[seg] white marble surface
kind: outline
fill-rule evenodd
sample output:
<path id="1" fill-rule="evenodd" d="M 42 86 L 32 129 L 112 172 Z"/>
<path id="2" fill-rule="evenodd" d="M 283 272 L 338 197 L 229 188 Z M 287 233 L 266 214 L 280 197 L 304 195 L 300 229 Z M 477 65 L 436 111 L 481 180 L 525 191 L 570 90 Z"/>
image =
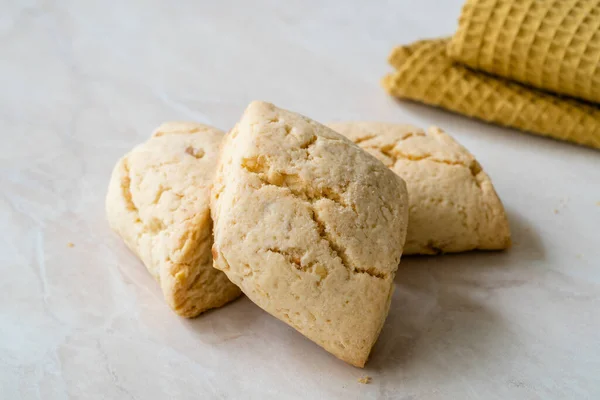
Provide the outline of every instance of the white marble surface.
<path id="1" fill-rule="evenodd" d="M 110 399 L 281 398 L 500 399 L 599 399 L 600 387 L 600 152 L 491 126 L 424 106 L 394 101 L 378 85 L 387 68 L 386 58 L 393 45 L 453 33 L 462 0 L 390 1 L 182 1 L 0 0 L 0 277 L 0 399 Z M 509 213 L 515 244 L 510 252 L 403 259 L 389 317 L 365 371 L 344 364 L 244 299 L 191 321 L 178 318 L 164 305 L 158 288 L 140 263 L 109 230 L 104 217 L 104 196 L 111 167 L 122 153 L 147 138 L 154 126 L 165 120 L 194 120 L 229 129 L 251 99 L 267 100 L 323 121 L 352 119 L 408 122 L 423 126 L 435 123 L 447 129 L 475 154 L 492 177 Z M 357 377 L 372 376 L 371 385 L 357 384 Z"/>

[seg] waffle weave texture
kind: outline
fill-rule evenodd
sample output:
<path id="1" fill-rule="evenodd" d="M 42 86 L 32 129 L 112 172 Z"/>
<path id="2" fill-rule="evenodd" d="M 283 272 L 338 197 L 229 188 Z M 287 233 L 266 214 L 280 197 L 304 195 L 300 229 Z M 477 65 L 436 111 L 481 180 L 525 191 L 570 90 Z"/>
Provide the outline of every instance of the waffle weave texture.
<path id="1" fill-rule="evenodd" d="M 460 17 L 458 30 L 448 45 L 448 56 L 453 60 L 478 70 L 553 92 L 575 97 L 600 104 L 600 0 L 467 0 Z"/>
<path id="2" fill-rule="evenodd" d="M 553 95 L 513 82 L 482 73 L 477 72 L 455 63 L 446 55 L 449 39 L 422 40 L 411 45 L 396 47 L 390 56 L 389 62 L 397 70 L 383 79 L 383 86 L 391 95 L 425 103 L 486 121 L 588 146 L 600 148 L 600 108 L 590 104 L 571 99 Z"/>

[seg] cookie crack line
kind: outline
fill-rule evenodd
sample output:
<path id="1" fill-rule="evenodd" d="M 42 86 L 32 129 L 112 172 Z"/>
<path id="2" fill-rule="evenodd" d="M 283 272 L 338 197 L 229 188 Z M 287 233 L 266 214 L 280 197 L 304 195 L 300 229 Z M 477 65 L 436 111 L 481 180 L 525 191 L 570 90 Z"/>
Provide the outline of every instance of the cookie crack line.
<path id="1" fill-rule="evenodd" d="M 355 268 L 354 273 L 357 273 L 366 274 L 372 277 L 380 279 L 385 279 L 387 278 L 387 274 L 377 271 L 372 267 L 368 268 Z"/>
<path id="2" fill-rule="evenodd" d="M 131 178 L 129 165 L 126 157 L 123 161 L 123 168 L 125 172 L 125 176 L 122 178 L 121 183 L 122 195 L 125 200 L 126 206 L 128 211 L 133 212 L 136 218 L 136 223 L 141 223 L 140 215 L 139 210 L 133 201 L 131 190 Z"/>
<path id="3" fill-rule="evenodd" d="M 295 268 L 299 270 L 306 271 L 308 270 L 309 266 L 302 266 L 301 257 L 297 254 L 292 251 L 285 251 L 279 248 L 274 247 L 270 247 L 264 250 L 267 252 L 274 253 L 282 255 L 290 264 L 294 265 Z"/>
<path id="4" fill-rule="evenodd" d="M 318 280 L 317 285 L 328 276 L 328 270 L 321 264 L 317 261 L 311 261 L 303 265 L 302 258 L 304 254 L 300 255 L 301 251 L 293 248 L 287 251 L 276 247 L 268 247 L 265 251 L 283 256 L 285 260 L 297 270 L 305 272 L 310 273 L 319 277 L 319 282 Z"/>
<path id="5" fill-rule="evenodd" d="M 400 143 L 409 139 L 413 137 L 419 137 L 428 136 L 423 132 L 407 132 L 401 137 L 395 140 L 390 144 L 385 145 L 384 148 L 390 148 L 390 149 L 395 147 Z M 380 136 L 377 134 L 370 134 L 363 137 L 354 140 L 354 144 L 358 144 Z M 371 147 L 374 148 L 376 147 Z"/>
<path id="6" fill-rule="evenodd" d="M 241 164 L 242 168 L 258 177 L 264 185 L 274 186 L 288 189 L 294 196 L 302 199 L 310 203 L 313 203 L 323 199 L 329 200 L 343 207 L 349 207 L 340 194 L 328 188 L 317 189 L 312 191 L 306 190 L 306 182 L 297 174 L 290 174 L 279 172 L 271 172 L 269 166 L 263 161 L 256 159 L 244 159 Z"/>
<path id="7" fill-rule="evenodd" d="M 383 279 L 387 278 L 387 274 L 376 270 L 372 267 L 368 268 L 360 268 L 351 266 L 345 251 L 340 246 L 335 243 L 333 239 L 327 231 L 326 224 L 320 220 L 315 210 L 311 206 L 311 216 L 317 228 L 317 232 L 322 240 L 326 242 L 331 251 L 340 261 L 346 270 L 347 270 L 351 273 L 362 273 L 367 274 L 375 278 Z"/>
<path id="8" fill-rule="evenodd" d="M 314 208 L 314 203 L 322 199 L 330 200 L 343 207 L 348 207 L 339 195 L 335 192 L 309 192 L 305 190 L 299 190 L 286 183 L 286 178 L 291 176 L 297 178 L 298 175 L 283 174 L 279 173 L 272 174 L 271 179 L 269 179 L 269 169 L 266 163 L 256 160 L 244 159 L 241 164 L 242 168 L 258 177 L 264 185 L 271 186 L 280 187 L 288 189 L 294 197 L 299 198 L 306 202 L 310 205 L 311 217 L 316 226 L 319 237 L 327 243 L 333 255 L 340 259 L 341 264 L 351 273 L 363 273 L 379 279 L 385 279 L 388 274 L 376 270 L 372 267 L 368 268 L 356 268 L 351 265 L 343 249 L 335 243 L 327 231 L 325 223 L 319 219 Z M 297 265 L 301 265 L 296 258 L 289 260 Z"/>
<path id="9" fill-rule="evenodd" d="M 320 238 L 327 243 L 330 250 L 335 257 L 339 258 L 341 263 L 344 267 L 344 268 L 350 272 L 353 272 L 354 270 L 350 264 L 345 253 L 341 247 L 335 244 L 333 240 L 327 231 L 327 228 L 325 223 L 319 219 L 317 213 L 311 205 L 310 215 L 312 219 L 315 224 Z"/>
<path id="10" fill-rule="evenodd" d="M 370 134 L 354 139 L 353 142 L 358 145 L 359 144 L 366 141 L 370 140 L 377 137 L 377 135 L 375 134 Z"/>
<path id="11" fill-rule="evenodd" d="M 139 241 L 142 236 L 146 234 L 157 234 L 167 229 L 167 225 L 164 221 L 157 218 L 153 218 L 148 221 L 143 221 L 139 210 L 133 200 L 133 196 L 131 190 L 131 174 L 128 161 L 124 158 L 123 163 L 123 169 L 125 173 L 121 180 L 121 185 L 122 195 L 125 201 L 126 209 L 134 215 L 134 223 L 138 224 L 142 227 L 137 234 L 136 240 Z M 173 190 L 169 187 L 162 187 L 162 185 L 155 195 L 152 204 L 156 205 L 164 193 Z M 179 197 L 183 197 L 181 195 L 177 194 Z"/>
<path id="12" fill-rule="evenodd" d="M 121 180 L 121 185 L 122 195 L 125 201 L 127 210 L 135 216 L 133 224 L 141 225 L 141 229 L 136 233 L 136 237 L 135 239 L 138 244 L 142 236 L 149 233 L 145 223 L 141 220 L 140 213 L 138 208 L 133 201 L 133 197 L 131 191 L 131 174 L 127 157 L 123 161 L 123 168 L 125 172 L 125 176 Z"/>
<path id="13" fill-rule="evenodd" d="M 481 182 L 478 177 L 481 172 L 483 172 L 480 164 L 474 158 L 468 165 L 460 161 L 451 161 L 437 158 L 428 153 L 420 156 L 417 156 L 405 153 L 395 149 L 395 144 L 390 145 L 379 148 L 372 147 L 372 149 L 378 150 L 386 156 L 392 159 L 392 165 L 394 165 L 400 160 L 417 161 L 421 161 L 425 160 L 441 164 L 460 166 L 468 169 L 478 187 L 481 188 Z"/>

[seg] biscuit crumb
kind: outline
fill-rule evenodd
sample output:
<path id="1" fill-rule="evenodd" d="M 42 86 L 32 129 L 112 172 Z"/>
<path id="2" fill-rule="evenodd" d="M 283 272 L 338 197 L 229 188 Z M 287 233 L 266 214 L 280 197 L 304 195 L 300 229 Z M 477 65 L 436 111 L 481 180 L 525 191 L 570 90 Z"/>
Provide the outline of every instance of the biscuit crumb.
<path id="1" fill-rule="evenodd" d="M 370 384 L 372 382 L 372 378 L 369 376 L 365 376 L 358 379 L 358 382 L 362 384 Z"/>
<path id="2" fill-rule="evenodd" d="M 75 243 L 69 242 L 67 243 L 67 247 L 72 248 L 76 245 L 73 244 Z"/>
<path id="3" fill-rule="evenodd" d="M 558 214 L 559 212 L 559 210 L 558 209 L 554 209 L 554 214 Z"/>
<path id="4" fill-rule="evenodd" d="M 600 201 L 597 201 L 596 204 L 596 206 L 600 206 Z"/>

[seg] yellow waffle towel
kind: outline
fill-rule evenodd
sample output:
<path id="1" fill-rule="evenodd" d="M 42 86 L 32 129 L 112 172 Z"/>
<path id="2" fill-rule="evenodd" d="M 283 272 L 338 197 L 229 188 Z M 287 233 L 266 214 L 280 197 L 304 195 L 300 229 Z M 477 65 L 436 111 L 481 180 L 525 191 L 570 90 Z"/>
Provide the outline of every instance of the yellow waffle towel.
<path id="1" fill-rule="evenodd" d="M 572 99 L 558 97 L 520 84 L 473 71 L 463 66 L 454 63 L 446 56 L 447 39 L 419 41 L 411 45 L 396 47 L 390 57 L 390 63 L 397 71 L 384 78 L 383 84 L 387 91 L 394 96 L 414 100 L 494 123 L 598 148 L 600 148 L 600 108 Z"/>
<path id="2" fill-rule="evenodd" d="M 419 101 L 490 122 L 585 145 L 600 148 L 600 106 L 589 102 L 600 102 L 600 0 L 468 0 L 464 8 L 456 35 L 450 39 L 425 40 L 393 49 L 389 62 L 397 70 L 383 80 L 383 84 L 387 91 L 394 96 Z M 585 99 L 583 101 L 563 96 L 564 94 Z"/>
<path id="3" fill-rule="evenodd" d="M 448 57 L 470 67 L 542 89 L 600 103 L 600 0 L 468 0 L 463 8 L 458 30 L 448 45 Z"/>

